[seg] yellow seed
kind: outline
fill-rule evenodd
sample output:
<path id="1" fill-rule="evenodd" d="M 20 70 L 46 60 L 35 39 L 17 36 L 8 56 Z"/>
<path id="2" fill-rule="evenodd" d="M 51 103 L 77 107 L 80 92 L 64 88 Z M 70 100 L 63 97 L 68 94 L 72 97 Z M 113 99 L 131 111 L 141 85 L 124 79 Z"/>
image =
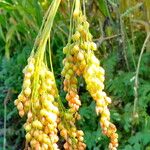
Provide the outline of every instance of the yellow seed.
<path id="1" fill-rule="evenodd" d="M 63 53 L 66 54 L 69 52 L 69 47 L 67 46 L 63 48 Z"/>
<path id="2" fill-rule="evenodd" d="M 58 126 L 53 124 L 47 123 L 47 125 L 50 131 L 54 131 L 54 128 Z"/>
<path id="3" fill-rule="evenodd" d="M 21 94 L 18 95 L 18 99 L 21 100 L 22 100 L 23 96 L 22 92 Z"/>
<path id="4" fill-rule="evenodd" d="M 77 132 L 78 136 L 83 136 L 84 134 L 82 130 L 78 130 Z"/>
<path id="5" fill-rule="evenodd" d="M 28 132 L 25 136 L 25 137 L 28 143 L 29 142 L 30 142 L 32 138 L 31 134 L 29 133 Z"/>
<path id="6" fill-rule="evenodd" d="M 22 92 L 21 91 L 21 95 L 20 93 L 18 97 L 19 101 L 25 102 L 26 100 L 26 98 Z"/>
<path id="7" fill-rule="evenodd" d="M 36 120 L 32 122 L 32 126 L 33 128 L 42 129 L 43 126 L 41 122 L 37 120 Z"/>
<path id="8" fill-rule="evenodd" d="M 37 110 L 39 110 L 41 106 L 39 101 L 35 101 L 34 106 Z"/>
<path id="9" fill-rule="evenodd" d="M 48 115 L 48 111 L 46 109 L 42 109 L 41 111 L 40 109 L 40 115 L 43 116 L 47 116 Z"/>
<path id="10" fill-rule="evenodd" d="M 89 28 L 89 23 L 86 21 L 84 22 L 84 25 L 87 30 Z M 85 19 L 86 20 L 86 19 Z"/>
<path id="11" fill-rule="evenodd" d="M 99 67 L 98 70 L 103 76 L 105 74 L 105 70 L 101 67 Z"/>
<path id="12" fill-rule="evenodd" d="M 43 150 L 48 150 L 48 144 L 42 143 L 41 147 L 42 149 Z"/>
<path id="13" fill-rule="evenodd" d="M 31 124 L 25 124 L 24 127 L 27 133 L 28 132 L 30 131 L 32 127 L 31 128 Z"/>
<path id="14" fill-rule="evenodd" d="M 30 79 L 25 79 L 23 85 L 24 88 L 26 88 L 30 86 L 31 84 L 31 83 Z"/>
<path id="15" fill-rule="evenodd" d="M 43 78 L 44 80 L 46 72 L 45 68 L 42 68 L 39 73 L 42 80 Z"/>
<path id="16" fill-rule="evenodd" d="M 104 82 L 105 78 L 105 76 L 101 74 L 99 74 L 98 73 L 97 78 L 99 78 L 101 82 Z"/>
<path id="17" fill-rule="evenodd" d="M 84 139 L 81 135 L 78 139 L 80 139 L 78 140 L 82 142 Z"/>
<path id="18" fill-rule="evenodd" d="M 67 137 L 67 131 L 68 130 L 64 129 L 60 131 L 60 135 L 66 139 Z"/>
<path id="19" fill-rule="evenodd" d="M 46 117 L 48 121 L 53 123 L 57 121 L 57 115 L 51 112 L 48 112 L 48 115 Z"/>
<path id="20" fill-rule="evenodd" d="M 65 68 L 68 69 L 70 68 L 70 63 L 69 62 L 65 62 Z"/>
<path id="21" fill-rule="evenodd" d="M 47 100 L 52 101 L 54 101 L 54 96 L 50 94 L 47 95 Z"/>
<path id="22" fill-rule="evenodd" d="M 65 150 L 66 149 L 69 149 L 69 144 L 66 142 L 64 145 Z"/>
<path id="23" fill-rule="evenodd" d="M 58 146 L 55 142 L 53 145 L 53 149 L 56 150 L 58 150 Z"/>
<path id="24" fill-rule="evenodd" d="M 39 133 L 39 137 L 38 135 L 37 139 L 40 143 L 41 142 L 43 141 L 43 134 L 41 133 Z"/>
<path id="25" fill-rule="evenodd" d="M 32 119 L 32 112 L 30 110 L 27 115 L 28 119 Z"/>
<path id="26" fill-rule="evenodd" d="M 77 30 L 76 32 L 72 37 L 73 41 L 75 41 L 79 40 L 80 36 L 80 34 Z"/>
<path id="27" fill-rule="evenodd" d="M 88 76 L 90 77 L 91 75 L 94 74 L 94 70 L 92 69 L 92 67 L 87 68 L 87 70 L 86 70 L 85 78 L 87 80 L 89 79 L 89 82 L 90 82 L 91 78 L 88 78 Z M 89 75 L 90 75 L 90 76 Z M 87 77 L 86 77 L 87 76 Z"/>
<path id="28" fill-rule="evenodd" d="M 57 143 L 59 139 L 60 138 L 56 135 L 52 135 L 53 139 L 52 137 L 52 141 L 53 143 Z"/>
<path id="29" fill-rule="evenodd" d="M 71 49 L 71 54 L 73 55 L 79 52 L 79 47 L 80 46 L 76 45 Z"/>
<path id="30" fill-rule="evenodd" d="M 17 98 L 14 102 L 14 105 L 18 105 L 19 101 Z"/>
<path id="31" fill-rule="evenodd" d="M 71 128 L 72 132 L 76 132 L 77 131 L 76 127 L 73 127 Z"/>
<path id="32" fill-rule="evenodd" d="M 30 63 L 27 67 L 27 71 L 32 73 L 34 70 L 34 64 Z"/>
<path id="33" fill-rule="evenodd" d="M 90 46 L 91 50 L 97 50 L 97 45 L 93 42 L 91 42 Z"/>
<path id="34" fill-rule="evenodd" d="M 61 73 L 62 76 L 64 77 L 66 73 L 66 71 L 64 67 Z"/>
<path id="35" fill-rule="evenodd" d="M 109 149 L 112 150 L 113 146 L 112 143 L 109 143 Z"/>
<path id="36" fill-rule="evenodd" d="M 84 28 L 82 25 L 78 25 L 77 29 L 80 33 L 83 32 Z"/>
<path id="37" fill-rule="evenodd" d="M 47 87 L 47 84 L 44 82 L 43 81 L 41 88 L 43 91 L 46 91 Z M 42 91 L 42 93 L 43 93 L 43 92 Z"/>
<path id="38" fill-rule="evenodd" d="M 30 79 L 32 74 L 30 72 L 26 72 L 24 76 L 25 76 L 25 79 Z"/>
<path id="39" fill-rule="evenodd" d="M 20 110 L 19 113 L 20 117 L 23 117 L 25 113 L 24 110 Z"/>
<path id="40" fill-rule="evenodd" d="M 24 93 L 27 97 L 30 96 L 31 92 L 31 90 L 28 86 L 26 89 L 25 87 Z"/>
<path id="41" fill-rule="evenodd" d="M 104 125 L 107 129 L 109 127 L 110 123 L 107 118 L 103 116 L 103 118 L 102 116 L 100 121 L 101 125 Z"/>
<path id="42" fill-rule="evenodd" d="M 79 15 L 79 10 L 75 10 L 73 13 L 73 18 L 76 19 Z"/>
<path id="43" fill-rule="evenodd" d="M 85 42 L 81 44 L 81 48 L 85 50 L 90 50 L 90 42 Z"/>
<path id="44" fill-rule="evenodd" d="M 70 69 L 69 68 L 68 73 L 71 77 L 72 76 L 74 72 L 72 71 L 74 70 Z"/>
<path id="45" fill-rule="evenodd" d="M 35 148 L 35 147 L 37 143 L 38 142 L 34 139 L 33 138 L 30 142 L 31 147 L 34 148 Z"/>
<path id="46" fill-rule="evenodd" d="M 18 111 L 19 110 L 22 110 L 23 109 L 23 105 L 20 101 L 17 106 Z"/>
<path id="47" fill-rule="evenodd" d="M 106 97 L 106 93 L 104 92 L 102 92 L 103 97 Z"/>
<path id="48" fill-rule="evenodd" d="M 84 58 L 84 54 L 81 52 L 80 51 L 77 55 L 77 59 L 79 60 L 83 60 Z"/>
<path id="49" fill-rule="evenodd" d="M 35 130 L 33 133 L 34 138 L 37 139 L 38 139 L 39 135 L 40 135 L 38 130 Z"/>
<path id="50" fill-rule="evenodd" d="M 102 97 L 101 99 L 99 99 L 96 101 L 96 105 L 102 107 L 106 105 L 104 104 L 106 104 L 104 99 Z M 101 98 L 101 95 L 100 96 Z"/>
<path id="51" fill-rule="evenodd" d="M 87 20 L 85 15 L 81 15 L 83 16 L 80 16 L 80 21 L 84 23 L 87 21 L 85 20 Z"/>
<path id="52" fill-rule="evenodd" d="M 58 128 L 60 130 L 62 130 L 64 128 L 62 124 L 63 123 L 59 123 Z"/>
<path id="53" fill-rule="evenodd" d="M 66 74 L 65 77 L 65 79 L 69 80 L 71 77 L 69 74 Z"/>
<path id="54" fill-rule="evenodd" d="M 73 117 L 71 113 L 67 113 L 67 111 L 64 115 L 64 118 L 67 120 L 71 120 Z"/>
<path id="55" fill-rule="evenodd" d="M 44 136 L 43 135 L 43 140 L 42 141 L 48 145 L 50 146 L 51 144 L 51 142 L 49 138 Z"/>
<path id="56" fill-rule="evenodd" d="M 93 64 L 97 64 L 95 65 L 99 66 L 99 61 L 96 57 L 95 55 L 91 55 L 91 63 Z"/>
<path id="57" fill-rule="evenodd" d="M 28 59 L 28 63 L 30 63 L 34 64 L 35 63 L 35 59 L 33 57 L 29 57 Z"/>
<path id="58" fill-rule="evenodd" d="M 106 97 L 105 99 L 108 104 L 110 104 L 112 102 L 111 99 L 112 98 Z"/>
<path id="59" fill-rule="evenodd" d="M 30 101 L 28 99 L 24 104 L 25 107 L 28 108 L 29 108 L 30 104 Z"/>
<path id="60" fill-rule="evenodd" d="M 64 66 L 66 62 L 66 58 L 64 58 L 62 62 L 63 64 Z"/>
<path id="61" fill-rule="evenodd" d="M 99 107 L 101 106 L 97 107 L 96 108 L 96 113 L 98 116 L 100 112 L 101 114 L 103 111 L 103 107 Z"/>
<path id="62" fill-rule="evenodd" d="M 74 139 L 77 135 L 75 132 L 72 132 L 71 135 Z"/>
<path id="63" fill-rule="evenodd" d="M 49 86 L 54 84 L 54 80 L 53 82 L 50 78 L 46 80 L 46 84 L 49 85 Z"/>
<path id="64" fill-rule="evenodd" d="M 104 116 L 108 118 L 110 117 L 110 113 L 108 108 L 105 108 L 102 114 Z"/>
<path id="65" fill-rule="evenodd" d="M 46 71 L 46 77 L 49 78 L 53 79 L 53 73 L 49 71 Z"/>

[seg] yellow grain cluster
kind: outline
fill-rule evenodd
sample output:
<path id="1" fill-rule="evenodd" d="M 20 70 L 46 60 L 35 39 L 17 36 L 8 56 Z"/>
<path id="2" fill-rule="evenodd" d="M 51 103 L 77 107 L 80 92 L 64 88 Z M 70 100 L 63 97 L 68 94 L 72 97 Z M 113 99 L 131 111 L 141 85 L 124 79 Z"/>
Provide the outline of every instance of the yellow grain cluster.
<path id="1" fill-rule="evenodd" d="M 80 119 L 80 116 L 78 112 L 80 105 L 81 107 L 81 102 L 78 93 L 78 85 L 77 76 L 75 72 L 75 68 L 76 59 L 73 55 L 76 50 L 78 47 L 74 48 L 72 52 L 70 49 L 71 46 L 73 49 L 74 43 L 71 44 L 66 46 L 63 50 L 66 55 L 66 57 L 63 61 L 64 67 L 62 71 L 62 75 L 64 78 L 64 91 L 68 92 L 67 93 L 66 95 L 66 99 L 68 102 L 69 107 L 70 107 L 67 114 L 71 116 L 69 120 L 69 117 L 67 121 L 68 122 L 70 127 L 72 127 L 68 131 L 64 125 L 60 125 L 59 127 L 61 131 L 60 133 L 64 138 L 66 141 L 65 145 L 64 143 L 64 148 L 67 150 L 84 150 L 86 147 L 83 136 L 84 134 L 82 130 L 77 130 L 76 126 L 75 124 L 76 120 Z"/>
<path id="2" fill-rule="evenodd" d="M 59 112 L 57 104 L 55 101 L 56 93 L 56 88 L 53 74 L 48 69 L 44 63 L 41 63 L 41 67 L 35 65 L 37 64 L 36 58 L 32 57 L 28 59 L 28 64 L 25 68 L 23 72 L 24 72 L 24 79 L 23 84 L 22 91 L 19 95 L 17 100 L 15 100 L 15 104 L 19 110 L 19 114 L 21 117 L 25 114 L 27 114 L 27 119 L 25 125 L 24 123 L 24 127 L 26 131 L 26 140 L 28 145 L 28 149 L 37 150 L 58 150 L 57 141 L 58 143 L 57 129 L 57 125 Z M 39 67 L 39 73 L 36 75 L 35 68 Z M 39 75 L 39 77 L 38 81 L 34 82 L 35 77 Z M 35 94 L 35 86 L 37 86 L 37 91 Z"/>
<path id="3" fill-rule="evenodd" d="M 71 89 L 77 89 L 77 76 L 83 76 L 87 85 L 86 86 L 87 89 L 95 101 L 96 103 L 96 110 L 97 114 L 101 116 L 100 121 L 102 132 L 110 138 L 109 150 L 116 150 L 118 146 L 118 134 L 116 133 L 116 129 L 115 125 L 110 122 L 110 113 L 108 108 L 108 104 L 110 104 L 111 100 L 106 94 L 103 90 L 104 90 L 105 70 L 100 66 L 100 62 L 99 61 L 94 54 L 94 51 L 98 49 L 97 48 L 96 44 L 92 41 L 92 36 L 89 31 L 89 24 L 86 19 L 85 15 L 83 15 L 80 6 L 80 2 L 76 0 L 76 4 L 73 16 L 75 27 L 75 32 L 72 36 L 72 41 L 68 43 L 66 47 L 63 50 L 64 54 L 66 54 L 66 57 L 63 62 L 64 64 L 64 70 L 63 68 L 62 74 L 65 78 L 64 83 L 64 90 L 68 91 L 68 87 Z M 69 104 L 72 102 L 76 105 L 80 105 L 82 103 L 77 103 L 78 101 L 72 101 L 72 100 L 70 95 L 74 95 L 75 97 L 75 95 L 71 90 L 71 94 L 69 91 L 66 98 L 69 102 Z"/>
<path id="4" fill-rule="evenodd" d="M 41 37 L 46 39 L 41 40 L 38 48 L 36 53 L 33 52 L 28 60 L 28 64 L 23 71 L 24 75 L 22 90 L 17 99 L 14 103 L 19 111 L 19 114 L 22 118 L 25 114 L 27 117 L 26 123 L 24 125 L 26 132 L 27 150 L 59 150 L 57 143 L 59 139 L 58 135 L 60 134 L 65 140 L 64 147 L 65 150 L 85 150 L 86 146 L 83 139 L 84 134 L 82 130 L 78 130 L 76 126 L 76 120 L 79 120 L 80 118 L 78 111 L 81 105 L 81 101 L 79 97 L 78 90 L 78 77 L 82 76 L 86 83 L 86 88 L 89 92 L 92 97 L 95 101 L 96 105 L 96 113 L 101 116 L 100 118 L 100 122 L 103 134 L 107 135 L 110 139 L 109 150 L 116 150 L 118 146 L 118 136 L 115 125 L 110 121 L 110 114 L 108 106 L 111 102 L 111 100 L 104 91 L 105 70 L 101 67 L 99 61 L 94 54 L 94 52 L 97 48 L 96 44 L 92 40 L 92 36 L 89 30 L 89 23 L 88 23 L 85 15 L 83 15 L 80 5 L 80 1 L 76 0 L 75 9 L 73 15 L 74 27 L 75 31 L 68 43 L 64 48 L 63 52 L 66 56 L 63 61 L 64 67 L 61 73 L 64 78 L 64 90 L 66 93 L 66 99 L 68 102 L 69 109 L 65 109 L 61 101 L 56 85 L 53 73 L 49 71 L 44 59 L 45 52 L 47 41 L 50 33 L 46 31 L 52 26 L 52 22 L 54 18 L 57 9 L 59 5 L 56 0 L 53 3 L 53 7 L 55 11 L 51 10 L 46 23 L 42 33 Z M 51 68 L 52 66 L 52 62 L 50 62 Z M 55 99 L 59 100 L 56 103 Z"/>

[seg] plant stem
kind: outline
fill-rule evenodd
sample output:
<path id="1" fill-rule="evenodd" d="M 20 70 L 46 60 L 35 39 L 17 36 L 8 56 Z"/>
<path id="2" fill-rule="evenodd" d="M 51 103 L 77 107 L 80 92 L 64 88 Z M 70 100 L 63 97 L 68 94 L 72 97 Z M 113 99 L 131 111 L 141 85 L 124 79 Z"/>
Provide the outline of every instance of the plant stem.
<path id="1" fill-rule="evenodd" d="M 124 26 L 124 22 L 122 17 L 120 17 L 120 24 L 121 30 L 122 40 L 122 44 L 124 56 L 125 62 L 127 66 L 127 70 L 129 71 L 130 70 L 128 61 L 127 57 L 126 46 L 125 35 Z"/>
<path id="2" fill-rule="evenodd" d="M 134 102 L 133 115 L 137 114 L 136 113 L 138 98 L 138 78 L 140 66 L 141 61 L 143 53 L 145 49 L 147 43 L 150 37 L 150 33 L 148 33 L 143 45 L 141 51 L 138 61 L 136 72 L 135 78 L 134 91 L 134 95 L 135 97 Z"/>
<path id="3" fill-rule="evenodd" d="M 6 148 L 6 122 L 7 108 L 6 103 L 4 103 L 4 130 L 3 143 L 3 150 L 7 149 Z"/>
<path id="4" fill-rule="evenodd" d="M 44 20 L 43 23 L 44 21 L 43 28 L 41 26 L 41 34 L 38 34 L 39 38 L 39 43 L 36 44 L 38 44 L 36 56 L 34 57 L 37 57 L 36 65 L 35 69 L 33 84 L 33 90 L 31 98 L 32 104 L 32 109 L 34 104 L 34 103 L 37 97 L 38 84 L 39 78 L 39 72 L 41 68 L 44 57 L 45 49 L 46 51 L 46 46 L 48 39 L 50 36 L 50 34 L 52 27 L 54 19 L 55 16 L 58 9 L 59 5 L 61 1 L 62 0 L 53 0 L 44 18 L 45 22 Z M 34 53 L 34 48 L 33 51 Z M 37 42 L 36 40 L 35 42 Z"/>
<path id="5" fill-rule="evenodd" d="M 50 61 L 50 67 L 54 77 L 54 81 L 56 86 L 57 94 L 57 100 L 60 108 L 64 113 L 65 109 L 61 100 L 58 90 L 55 77 L 53 69 L 52 58 L 51 50 L 50 45 L 50 37 L 48 40 L 49 54 L 50 59 L 49 57 Z"/>
<path id="6" fill-rule="evenodd" d="M 6 127 L 7 129 L 6 123 L 7 125 L 7 104 L 10 99 L 12 92 L 12 90 L 10 89 L 8 89 L 7 94 L 4 100 L 4 131 L 3 135 L 4 133 L 3 138 L 3 150 L 7 149 L 6 148 L 6 134 L 7 130 Z"/>
<path id="7" fill-rule="evenodd" d="M 73 2 L 73 3 L 71 11 L 70 23 L 69 32 L 70 30 L 69 34 L 68 43 L 72 42 L 71 41 L 71 38 L 73 31 L 72 32 L 73 28 L 73 20 L 72 22 L 73 18 L 73 16 L 72 18 L 74 9 L 75 4 L 75 0 Z"/>

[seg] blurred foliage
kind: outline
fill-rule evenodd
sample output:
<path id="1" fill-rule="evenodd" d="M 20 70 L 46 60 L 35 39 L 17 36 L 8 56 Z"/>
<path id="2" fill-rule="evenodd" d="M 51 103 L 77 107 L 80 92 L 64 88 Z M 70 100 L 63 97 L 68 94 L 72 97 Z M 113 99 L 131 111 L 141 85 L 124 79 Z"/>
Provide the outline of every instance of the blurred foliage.
<path id="1" fill-rule="evenodd" d="M 110 106 L 112 121 L 117 125 L 119 136 L 119 150 L 150 150 L 150 75 L 150 42 L 148 42 L 140 64 L 137 111 L 136 118 L 133 115 L 133 108 L 135 96 L 134 93 L 134 85 L 135 73 L 140 52 L 146 36 L 150 31 L 150 5 L 149 0 L 87 0 L 86 5 L 86 10 L 94 40 L 97 44 L 98 48 L 96 55 L 101 61 L 102 66 L 105 68 L 106 72 L 105 88 L 111 97 L 113 101 L 112 105 Z M 6 131 L 6 149 L 9 150 L 23 149 L 25 143 L 24 138 L 25 133 L 22 126 L 25 118 L 21 119 L 13 103 L 14 100 L 21 89 L 22 79 L 22 71 L 26 64 L 28 56 L 29 56 L 36 36 L 39 30 L 43 16 L 51 1 L 52 0 L 1 0 L 0 3 L 0 104 L 0 149 L 2 149 L 4 131 Z M 95 104 L 85 89 L 83 78 L 79 87 L 82 103 L 80 111 L 82 118 L 77 124 L 85 133 L 85 140 L 87 145 L 87 149 L 92 150 L 107 149 L 108 139 L 101 134 L 101 129 L 99 125 L 99 120 L 94 109 Z M 51 37 L 51 45 L 53 53 L 53 61 L 56 78 L 61 92 L 62 90 L 62 81 L 59 80 L 61 76 L 60 74 L 62 67 L 62 60 L 64 56 L 62 50 L 67 41 L 69 30 L 69 23 L 72 5 L 72 0 L 68 1 L 63 0 L 55 20 Z M 7 107 L 6 117 L 6 130 L 4 127 L 4 107 L 5 103 Z M 62 97 L 64 95 L 62 91 L 61 93 Z"/>

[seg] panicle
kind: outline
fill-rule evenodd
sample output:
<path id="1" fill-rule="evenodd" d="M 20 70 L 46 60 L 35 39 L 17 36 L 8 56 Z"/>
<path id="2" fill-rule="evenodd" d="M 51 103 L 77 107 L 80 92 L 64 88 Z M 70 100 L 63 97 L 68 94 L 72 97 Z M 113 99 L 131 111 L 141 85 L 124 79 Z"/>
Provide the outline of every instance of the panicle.
<path id="1" fill-rule="evenodd" d="M 22 118 L 25 114 L 27 115 L 27 119 L 25 125 L 24 123 L 24 127 L 26 131 L 26 140 L 28 144 L 28 148 L 30 148 L 34 150 L 57 150 L 59 149 L 57 143 L 59 139 L 58 135 L 57 124 L 57 123 L 59 119 L 59 111 L 57 102 L 55 102 L 56 94 L 56 87 L 55 85 L 53 73 L 49 71 L 43 61 L 39 71 L 39 75 L 38 86 L 36 96 L 33 96 L 34 88 L 34 79 L 36 75 L 37 75 L 35 70 L 36 66 L 36 58 L 33 57 L 28 59 L 28 64 L 25 68 L 23 72 L 24 72 L 24 79 L 21 93 L 19 95 L 17 100 L 15 100 L 15 106 L 16 104 L 18 111 L 19 109 L 19 114 Z"/>

